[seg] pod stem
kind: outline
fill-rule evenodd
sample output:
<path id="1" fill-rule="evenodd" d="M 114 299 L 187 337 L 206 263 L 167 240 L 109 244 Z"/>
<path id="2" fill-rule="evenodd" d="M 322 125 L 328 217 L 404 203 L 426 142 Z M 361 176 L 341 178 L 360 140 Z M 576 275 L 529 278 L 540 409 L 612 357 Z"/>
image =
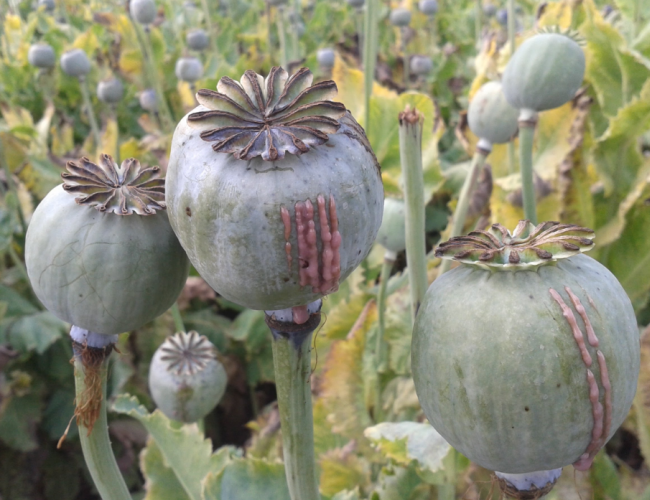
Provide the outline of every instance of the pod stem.
<path id="1" fill-rule="evenodd" d="M 209 6 L 207 0 L 201 0 L 202 8 L 204 12 L 204 15 L 206 19 L 206 24 L 207 28 L 214 50 L 219 53 L 218 49 L 216 33 L 213 26 L 212 22 L 212 18 Z"/>
<path id="2" fill-rule="evenodd" d="M 174 325 L 176 332 L 185 332 L 185 328 L 184 325 L 178 304 L 178 302 L 175 302 L 170 309 L 174 323 Z"/>
<path id="3" fill-rule="evenodd" d="M 99 153 L 101 146 L 101 136 L 96 119 L 92 104 L 87 80 L 84 76 L 80 76 L 79 79 L 80 86 L 83 98 L 84 105 L 91 128 L 97 153 Z"/>
<path id="4" fill-rule="evenodd" d="M 385 314 L 387 291 L 387 286 L 396 257 L 396 252 L 386 250 L 380 276 L 380 281 L 377 296 L 378 323 L 375 352 L 376 386 L 374 408 L 374 419 L 376 423 L 383 421 L 383 410 L 381 402 L 381 397 L 382 391 L 380 374 L 385 371 L 384 361 L 385 353 L 385 344 L 384 340 L 385 332 Z"/>
<path id="5" fill-rule="evenodd" d="M 406 227 L 406 253 L 409 278 L 413 322 L 427 288 L 427 278 L 425 232 L 425 219 L 424 186 L 421 149 L 422 145 L 423 115 L 408 106 L 399 116 L 399 136 L 400 156 L 404 188 Z"/>
<path id="6" fill-rule="evenodd" d="M 510 58 L 514 55 L 516 49 L 515 36 L 516 25 L 515 12 L 515 4 L 514 0 L 508 0 L 507 5 L 507 27 L 509 44 L 510 52 Z"/>
<path id="7" fill-rule="evenodd" d="M 108 432 L 106 403 L 107 385 L 108 359 L 113 348 L 113 344 L 98 348 L 80 344 L 73 340 L 76 399 L 76 406 L 75 414 L 79 431 L 79 435 L 85 462 L 101 498 L 113 500 L 131 500 L 131 496 L 116 462 L 112 449 Z"/>
<path id="8" fill-rule="evenodd" d="M 320 308 L 323 301 L 319 300 L 307 306 L 279 311 L 266 311 L 266 322 L 274 336 L 272 344 L 278 405 L 282 431 L 285 472 L 291 500 L 320 500 L 314 452 L 313 417 L 310 379 L 311 373 L 311 337 L 320 322 Z M 294 322 L 294 312 L 302 308 L 301 323 Z"/>
<path id="9" fill-rule="evenodd" d="M 533 111 L 523 109 L 520 114 L 519 121 L 520 168 L 521 172 L 522 189 L 524 213 L 525 218 L 537 225 L 536 203 L 534 182 L 533 161 L 533 149 L 534 135 L 537 118 L 537 114 Z"/>
<path id="10" fill-rule="evenodd" d="M 404 85 L 407 90 L 408 89 L 410 80 L 409 55 L 407 49 L 407 39 L 406 41 L 407 34 L 407 30 L 403 26 L 400 30 L 403 61 Z"/>
<path id="11" fill-rule="evenodd" d="M 451 232 L 449 238 L 461 235 L 465 224 L 471 198 L 474 191 L 479 174 L 491 149 L 487 141 L 482 144 L 480 142 L 472 159 L 471 165 L 460 192 L 457 205 L 453 215 Z M 443 259 L 439 271 L 438 276 L 442 275 L 450 269 L 451 264 L 451 260 L 447 259 Z"/>
<path id="12" fill-rule="evenodd" d="M 372 93 L 373 87 L 377 56 L 378 36 L 378 23 L 377 19 L 379 6 L 378 4 L 379 0 L 367 0 L 365 17 L 364 30 L 363 60 L 364 78 L 364 121 L 363 125 L 368 132 L 370 117 L 370 98 Z"/>
<path id="13" fill-rule="evenodd" d="M 284 9 L 280 5 L 276 11 L 277 17 L 276 19 L 279 38 L 281 58 L 281 66 L 288 71 L 288 52 L 286 38 L 284 18 Z"/>

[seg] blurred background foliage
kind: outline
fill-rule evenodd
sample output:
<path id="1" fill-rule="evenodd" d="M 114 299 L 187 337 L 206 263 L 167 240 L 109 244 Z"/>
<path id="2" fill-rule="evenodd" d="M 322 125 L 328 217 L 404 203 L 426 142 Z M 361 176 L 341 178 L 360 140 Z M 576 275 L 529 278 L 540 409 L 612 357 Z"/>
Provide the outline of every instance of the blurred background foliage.
<path id="1" fill-rule="evenodd" d="M 97 497 L 84 465 L 74 423 L 60 449 L 55 446 L 72 417 L 74 393 L 68 326 L 44 310 L 29 288 L 23 261 L 25 231 L 35 206 L 56 184 L 67 161 L 106 153 L 166 167 L 174 124 L 195 105 L 194 88 L 214 88 L 222 75 L 237 78 L 248 68 L 264 74 L 280 61 L 278 16 L 287 24 L 290 67 L 309 66 L 318 79 L 333 78 L 339 87 L 339 97 L 359 120 L 363 117 L 363 88 L 358 31 L 363 13 L 342 0 L 298 0 L 280 10 L 260 0 L 157 0 L 158 16 L 146 34 L 151 43 L 151 61 L 145 60 L 139 39 L 143 34 L 130 17 L 125 3 L 114 0 L 57 0 L 53 11 L 30 0 L 9 0 L 0 5 L 0 465 L 0 496 L 5 499 L 87 500 Z M 545 3 L 517 1 L 517 44 L 542 27 L 556 25 L 579 32 L 588 61 L 584 86 L 572 102 L 541 115 L 536 135 L 535 164 L 539 219 L 579 224 L 596 229 L 597 249 L 591 253 L 617 276 L 632 299 L 641 327 L 650 321 L 650 3 L 639 0 L 563 0 Z M 325 320 L 314 340 L 312 389 L 314 398 L 315 435 L 322 495 L 329 500 L 481 499 L 496 496 L 489 474 L 452 450 L 423 419 L 410 374 L 410 306 L 402 254 L 389 283 L 386 337 L 388 348 L 380 373 L 375 372 L 372 357 L 377 329 L 376 284 L 384 252 L 378 245 L 360 268 L 324 303 Z M 270 337 L 262 312 L 243 309 L 219 297 L 193 272 L 179 300 L 185 326 L 207 336 L 221 352 L 230 380 L 225 398 L 206 419 L 204 431 L 195 425 L 179 427 L 154 410 L 147 386 L 148 366 L 153 352 L 174 329 L 170 313 L 120 339 L 119 352 L 112 360 L 109 391 L 114 402 L 110 431 L 118 461 L 136 498 L 163 500 L 287 498 L 281 455 L 280 424 L 275 398 Z M 470 98 L 482 83 L 498 78 L 509 57 L 505 29 L 498 21 L 505 2 L 484 0 L 479 11 L 470 0 L 438 0 L 439 11 L 432 19 L 419 12 L 415 1 L 401 2 L 414 13 L 411 27 L 401 33 L 387 22 L 388 11 L 399 4 L 381 0 L 379 58 L 368 124 L 363 123 L 380 163 L 387 196 L 401 197 L 397 115 L 407 104 L 424 113 L 423 157 L 429 250 L 444 236 L 476 143 L 464 116 Z M 642 331 L 642 366 L 638 396 L 628 419 L 587 473 L 565 473 L 550 499 L 650 499 L 650 472 L 645 458 L 650 456 L 650 337 Z M 467 229 L 497 222 L 512 228 L 522 216 L 520 177 L 508 164 L 506 146 L 496 145 L 471 203 Z M 125 95 L 117 105 L 104 104 L 92 92 L 92 106 L 101 124 L 101 144 L 95 144 L 78 81 L 58 69 L 40 70 L 27 63 L 29 45 L 42 41 L 52 45 L 58 58 L 66 49 L 81 48 L 91 58 L 90 89 L 113 75 L 124 81 Z M 196 55 L 203 62 L 204 76 L 194 86 L 176 79 L 174 62 L 187 53 L 185 33 L 200 26 L 210 34 L 210 49 Z M 401 36 L 409 53 L 431 57 L 433 71 L 404 83 Z M 150 86 L 160 92 L 171 116 L 142 110 L 137 97 Z M 338 54 L 333 69 L 319 68 L 315 51 L 332 46 Z M 384 421 L 376 421 L 373 409 L 378 386 Z M 438 260 L 429 258 L 429 281 L 435 278 Z M 473 32 L 478 11 L 483 28 L 479 41 Z"/>

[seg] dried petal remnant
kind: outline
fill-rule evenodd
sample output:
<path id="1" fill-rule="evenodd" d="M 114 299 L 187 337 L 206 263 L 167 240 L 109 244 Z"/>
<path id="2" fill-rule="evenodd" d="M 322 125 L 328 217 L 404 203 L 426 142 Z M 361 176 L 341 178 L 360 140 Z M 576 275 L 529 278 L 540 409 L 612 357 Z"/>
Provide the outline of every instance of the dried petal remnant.
<path id="1" fill-rule="evenodd" d="M 495 267 L 511 267 L 538 266 L 544 263 L 568 257 L 592 249 L 593 245 L 594 231 L 580 226 L 549 221 L 536 226 L 526 220 L 521 220 L 512 234 L 500 224 L 493 224 L 488 231 L 473 231 L 465 236 L 454 237 L 438 246 L 435 252 L 436 257 L 452 259 L 468 264 L 474 264 Z"/>
<path id="2" fill-rule="evenodd" d="M 312 85 L 313 77 L 308 68 L 302 68 L 291 77 L 281 67 L 273 67 L 266 79 L 250 70 L 246 71 L 239 83 L 225 76 L 219 81 L 216 92 L 208 89 L 199 90 L 196 96 L 199 103 L 210 110 L 189 114 L 188 121 L 189 125 L 200 130 L 202 140 L 216 143 L 212 146 L 215 152 L 232 153 L 237 159 L 248 160 L 260 156 L 263 160 L 272 161 L 283 158 L 286 152 L 297 155 L 305 153 L 312 147 L 328 141 L 328 135 L 337 131 L 340 125 L 338 121 L 346 112 L 345 105 L 330 100 L 338 94 L 336 84 L 332 81 L 325 81 Z"/>
<path id="3" fill-rule="evenodd" d="M 102 212 L 113 213 L 120 215 L 129 215 L 133 213 L 140 215 L 150 215 L 155 214 L 157 210 L 165 209 L 165 181 L 160 176 L 160 167 L 153 167 L 142 169 L 138 160 L 131 158 L 123 161 L 121 167 L 117 165 L 109 154 L 102 154 L 98 165 L 83 157 L 77 162 L 68 162 L 66 167 L 68 171 L 61 174 L 64 181 L 63 188 L 73 194 L 82 194 L 74 199 L 79 204 L 87 204 Z"/>

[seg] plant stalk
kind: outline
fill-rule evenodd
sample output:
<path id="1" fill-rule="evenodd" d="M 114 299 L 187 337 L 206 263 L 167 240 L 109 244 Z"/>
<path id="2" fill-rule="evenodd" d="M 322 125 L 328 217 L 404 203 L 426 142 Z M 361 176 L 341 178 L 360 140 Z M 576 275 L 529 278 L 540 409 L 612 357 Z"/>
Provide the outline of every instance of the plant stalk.
<path id="1" fill-rule="evenodd" d="M 381 397 L 382 391 L 380 374 L 385 371 L 384 361 L 385 353 L 385 344 L 384 340 L 385 332 L 385 315 L 387 291 L 387 286 L 397 253 L 386 250 L 380 276 L 380 281 L 377 296 L 378 324 L 375 352 L 375 369 L 377 375 L 374 407 L 373 414 L 375 423 L 380 423 L 383 419 L 383 410 L 381 402 Z"/>
<path id="2" fill-rule="evenodd" d="M 106 404 L 106 393 L 108 356 L 102 363 L 100 368 L 102 399 L 99 415 L 90 433 L 82 423 L 78 422 L 80 440 L 85 461 L 95 485 L 102 499 L 109 500 L 131 500 L 131 496 L 116 462 L 112 449 L 108 432 Z M 86 390 L 85 371 L 80 357 L 75 354 L 75 360 L 74 364 L 76 395 L 78 400 Z"/>
<path id="3" fill-rule="evenodd" d="M 515 8 L 515 4 L 514 0 L 508 0 L 507 7 L 507 24 L 508 36 L 510 52 L 510 58 L 514 55 L 516 49 L 515 36 L 516 27 Z"/>
<path id="4" fill-rule="evenodd" d="M 451 232 L 449 238 L 462 235 L 472 195 L 474 191 L 479 174 L 491 149 L 488 142 L 484 140 L 483 144 L 479 143 L 472 159 L 471 165 L 460 192 L 457 205 L 453 215 Z M 438 276 L 442 275 L 450 269 L 451 264 L 451 260 L 447 259 L 443 259 Z"/>
<path id="5" fill-rule="evenodd" d="M 367 132 L 369 127 L 370 117 L 370 99 L 373 87 L 376 63 L 377 56 L 378 34 L 377 18 L 379 5 L 378 4 L 379 0 L 366 0 L 366 10 L 364 28 L 363 63 L 364 75 L 364 121 L 363 125 Z"/>
<path id="6" fill-rule="evenodd" d="M 209 6 L 207 0 L 201 0 L 202 8 L 204 12 L 204 15 L 206 19 L 206 24 L 208 31 L 214 50 L 218 53 L 218 49 L 216 33 L 213 26 L 211 14 Z"/>
<path id="7" fill-rule="evenodd" d="M 79 81 L 82 93 L 84 105 L 88 117 L 92 132 L 95 141 L 96 153 L 99 154 L 101 146 L 101 135 L 98 126 L 90 97 L 88 83 L 84 76 L 79 77 Z"/>
<path id="8" fill-rule="evenodd" d="M 405 28 L 401 28 L 400 30 L 402 50 L 403 61 L 404 83 L 405 88 L 408 89 L 410 81 L 410 77 L 409 56 L 407 49 L 407 41 L 406 39 L 407 31 Z"/>
<path id="9" fill-rule="evenodd" d="M 186 332 L 185 328 L 180 311 L 178 304 L 178 302 L 175 302 L 170 309 L 174 323 L 174 325 L 176 332 Z"/>
<path id="10" fill-rule="evenodd" d="M 416 110 L 408 107 L 399 116 L 399 135 L 400 155 L 404 189 L 406 225 L 406 253 L 409 278 L 413 322 L 428 286 L 427 279 L 425 233 L 425 220 L 424 187 L 421 152 L 422 144 L 423 115 Z"/>
<path id="11" fill-rule="evenodd" d="M 300 324 L 295 323 L 293 319 L 293 310 L 267 311 L 266 321 L 273 335 L 272 344 L 278 405 L 280 414 L 283 443 L 283 454 L 285 469 L 291 500 L 320 500 L 314 453 L 313 418 L 310 378 L 311 374 L 311 336 L 320 323 L 320 307 L 322 303 L 320 300 L 307 306 L 308 319 Z M 308 312 L 312 306 L 316 308 L 316 312 Z"/>
<path id="12" fill-rule="evenodd" d="M 482 4 L 481 0 L 475 0 L 475 29 L 476 47 L 480 47 L 481 36 L 482 30 Z"/>
<path id="13" fill-rule="evenodd" d="M 534 182 L 533 159 L 533 149 L 534 135 L 537 118 L 537 114 L 533 111 L 524 109 L 520 111 L 519 124 L 520 167 L 521 173 L 524 217 L 534 224 L 537 224 L 536 203 L 536 199 Z"/>
<path id="14" fill-rule="evenodd" d="M 280 6 L 278 6 L 276 14 L 277 19 L 276 19 L 279 38 L 280 45 L 281 63 L 281 67 L 288 71 L 288 51 L 287 47 L 286 38 L 284 18 L 284 9 Z"/>

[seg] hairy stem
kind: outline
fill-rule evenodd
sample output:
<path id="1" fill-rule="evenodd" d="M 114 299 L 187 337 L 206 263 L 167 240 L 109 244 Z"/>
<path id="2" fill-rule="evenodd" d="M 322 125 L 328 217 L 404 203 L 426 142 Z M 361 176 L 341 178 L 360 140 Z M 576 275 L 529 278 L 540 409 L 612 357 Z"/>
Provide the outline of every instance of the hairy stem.
<path id="1" fill-rule="evenodd" d="M 102 362 L 100 370 L 102 389 L 102 400 L 99 415 L 91 431 L 79 423 L 79 435 L 85 461 L 98 492 L 103 499 L 118 500 L 131 500 L 131 496 L 118 467 L 112 450 L 108 432 L 106 405 L 107 359 Z M 79 357 L 75 356 L 75 383 L 77 400 L 86 391 L 85 370 Z"/>
<path id="2" fill-rule="evenodd" d="M 487 156 L 490 152 L 478 147 L 472 159 L 470 169 L 465 179 L 459 195 L 458 202 L 452 218 L 452 226 L 450 238 L 461 235 L 465 224 L 471 198 L 474 191 L 479 174 L 485 162 Z M 438 276 L 442 275 L 450 269 L 451 263 L 451 259 L 443 259 L 440 267 Z"/>
<path id="3" fill-rule="evenodd" d="M 399 115 L 399 134 L 400 156 L 404 187 L 406 227 L 406 251 L 412 307 L 412 319 L 414 320 L 427 288 L 426 248 L 425 241 L 425 213 L 421 148 L 422 144 L 423 117 L 417 110 L 408 108 Z"/>
<path id="4" fill-rule="evenodd" d="M 363 60 L 364 78 L 364 121 L 363 125 L 367 131 L 369 127 L 370 117 L 370 98 L 372 93 L 376 63 L 378 39 L 378 31 L 377 20 L 379 5 L 379 0 L 367 0 L 366 7 L 364 30 Z"/>
<path id="5" fill-rule="evenodd" d="M 81 76 L 79 79 L 84 105 L 91 128 L 95 144 L 96 152 L 100 154 L 101 142 L 101 136 L 96 119 L 91 100 L 88 83 L 85 77 Z"/>
<path id="6" fill-rule="evenodd" d="M 281 422 L 285 471 L 290 494 L 292 500 L 320 500 L 316 475 L 316 467 L 314 454 L 313 421 L 310 379 L 311 371 L 310 343 L 311 332 L 297 344 L 290 336 L 274 335 L 273 350 L 276 390 Z"/>
<path id="7" fill-rule="evenodd" d="M 534 134 L 536 122 L 536 114 L 525 113 L 528 110 L 522 110 L 519 120 L 520 169 L 521 171 L 522 189 L 524 213 L 525 218 L 533 223 L 537 225 L 536 202 L 533 166 L 533 150 Z"/>

